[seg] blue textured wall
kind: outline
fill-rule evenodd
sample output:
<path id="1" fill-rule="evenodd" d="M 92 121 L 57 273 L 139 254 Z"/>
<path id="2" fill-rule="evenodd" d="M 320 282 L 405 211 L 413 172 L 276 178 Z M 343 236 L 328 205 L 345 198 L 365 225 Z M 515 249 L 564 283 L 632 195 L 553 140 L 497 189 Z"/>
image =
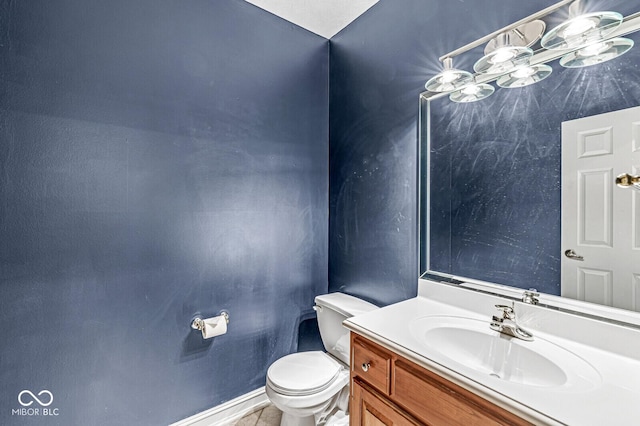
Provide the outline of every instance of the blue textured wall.
<path id="1" fill-rule="evenodd" d="M 156 425 L 178 420 L 261 386 L 269 363 L 296 348 L 298 335 L 312 334 L 310 305 L 314 295 L 327 291 L 327 256 L 331 291 L 342 290 L 385 305 L 415 295 L 417 272 L 417 98 L 428 75 L 438 72 L 436 57 L 554 1 L 506 3 L 500 0 L 383 0 L 332 40 L 329 72 L 327 42 L 241 1 L 46 1 L 0 0 L 0 225 L 0 424 Z M 59 416 L 45 419 L 12 415 L 20 390 L 51 390 Z M 225 308 L 232 314 L 228 335 L 204 342 L 187 328 L 193 314 L 213 315 Z M 624 13 L 633 7 L 620 0 L 607 3 Z M 330 109 L 328 105 L 328 73 L 331 85 Z M 331 161 L 328 188 L 327 157 Z"/>
<path id="2" fill-rule="evenodd" d="M 331 46 L 330 162 L 330 289 L 362 294 L 379 303 L 391 303 L 414 295 L 418 272 L 417 255 L 417 153 L 418 97 L 428 77 L 442 70 L 438 57 L 547 6 L 556 1 L 507 2 L 500 0 L 453 1 L 437 0 L 384 0 L 333 39 Z M 559 211 L 559 147 L 549 136 L 559 137 L 559 121 L 638 104 L 638 50 L 627 57 L 589 70 L 567 70 L 562 81 L 545 85 L 541 95 L 529 95 L 528 89 L 500 90 L 490 99 L 473 105 L 455 106 L 447 100 L 436 100 L 435 130 L 441 136 L 435 157 L 439 189 L 432 195 L 435 209 L 433 269 L 524 287 L 535 287 L 553 293 L 558 293 Z M 638 10 L 638 5 L 624 0 L 610 0 L 588 3 L 591 8 L 616 10 L 626 15 Z M 480 48 L 455 60 L 454 66 L 469 70 L 481 55 Z M 506 185 L 505 168 L 520 176 L 517 185 Z M 617 86 L 607 75 L 624 78 L 631 86 Z M 549 137 L 541 142 L 532 141 L 531 133 Z M 571 109 L 563 115 L 557 113 L 568 105 Z M 519 121 L 507 126 L 508 121 L 515 116 Z M 498 179 L 498 188 L 486 189 Z M 450 181 L 456 185 L 449 191 Z"/>
<path id="3" fill-rule="evenodd" d="M 480 0 L 471 2 L 436 0 L 383 0 L 331 40 L 330 83 L 330 197 L 329 284 L 331 292 L 339 290 L 361 295 L 377 303 L 387 304 L 415 296 L 419 271 L 417 242 L 418 212 L 417 180 L 418 154 L 417 142 L 418 97 L 428 76 L 439 71 L 439 56 L 528 14 L 554 1 L 528 3 L 506 8 L 502 0 Z"/>
<path id="4" fill-rule="evenodd" d="M 22 0 L 0 2 L 0 293 L 0 425 L 158 425 L 173 422 L 263 386 L 268 364 L 297 348 L 298 324 L 310 315 L 314 295 L 327 292 L 328 160 L 328 42 L 242 1 L 169 1 Z M 21 390 L 37 391 L 51 390 L 58 416 L 44 418 L 11 415 Z M 214 315 L 224 308 L 231 314 L 228 334 L 205 342 L 188 327 L 194 314 Z"/>

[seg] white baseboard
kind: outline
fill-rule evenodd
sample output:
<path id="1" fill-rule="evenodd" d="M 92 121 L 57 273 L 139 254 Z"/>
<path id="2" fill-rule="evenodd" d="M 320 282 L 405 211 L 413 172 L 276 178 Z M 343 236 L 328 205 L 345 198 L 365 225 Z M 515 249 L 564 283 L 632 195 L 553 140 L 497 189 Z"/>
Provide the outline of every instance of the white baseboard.
<path id="1" fill-rule="evenodd" d="M 169 426 L 223 426 L 230 425 L 232 422 L 241 418 L 247 414 L 265 407 L 270 404 L 265 392 L 265 388 L 262 387 L 225 403 L 212 408 L 172 424 Z"/>

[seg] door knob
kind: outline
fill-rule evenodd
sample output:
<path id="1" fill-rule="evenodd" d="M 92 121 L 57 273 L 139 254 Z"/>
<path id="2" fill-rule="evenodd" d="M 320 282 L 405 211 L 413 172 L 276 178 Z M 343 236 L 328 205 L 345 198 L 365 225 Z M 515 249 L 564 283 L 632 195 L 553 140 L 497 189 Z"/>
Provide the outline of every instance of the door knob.
<path id="1" fill-rule="evenodd" d="M 626 173 L 616 176 L 616 182 L 617 186 L 623 188 L 629 187 L 633 187 L 638 188 L 638 185 L 640 185 L 640 176 L 637 176 Z"/>
<path id="2" fill-rule="evenodd" d="M 584 257 L 579 255 L 572 249 L 569 249 L 564 252 L 564 253 L 567 258 L 574 260 L 580 261 L 584 261 Z"/>

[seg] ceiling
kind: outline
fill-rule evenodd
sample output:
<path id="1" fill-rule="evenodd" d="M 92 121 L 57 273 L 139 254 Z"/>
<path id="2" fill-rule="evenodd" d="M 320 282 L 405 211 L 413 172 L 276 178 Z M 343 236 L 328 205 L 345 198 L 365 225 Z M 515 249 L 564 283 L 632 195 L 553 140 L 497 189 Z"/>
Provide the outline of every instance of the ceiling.
<path id="1" fill-rule="evenodd" d="M 248 2 L 325 38 L 329 39 L 348 25 L 380 0 L 245 0 Z"/>

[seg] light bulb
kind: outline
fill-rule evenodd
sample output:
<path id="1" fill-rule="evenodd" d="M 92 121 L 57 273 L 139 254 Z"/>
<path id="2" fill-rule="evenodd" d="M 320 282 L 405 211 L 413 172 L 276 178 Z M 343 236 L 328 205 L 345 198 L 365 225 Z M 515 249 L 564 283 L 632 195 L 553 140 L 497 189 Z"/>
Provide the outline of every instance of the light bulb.
<path id="1" fill-rule="evenodd" d="M 479 86 L 478 86 L 474 84 L 464 87 L 461 91 L 462 93 L 466 95 L 473 95 L 477 94 L 480 90 Z"/>
<path id="2" fill-rule="evenodd" d="M 511 73 L 498 78 L 497 85 L 504 88 L 519 88 L 533 84 L 543 80 L 549 76 L 552 72 L 552 68 L 545 64 L 540 64 L 536 65 L 529 65 L 520 67 Z"/>
<path id="3" fill-rule="evenodd" d="M 444 67 L 443 71 L 434 76 L 427 81 L 425 85 L 426 89 L 432 92 L 449 92 L 457 90 L 467 84 L 472 78 L 472 74 L 466 71 L 460 70 L 453 68 L 452 62 L 452 58 L 444 58 L 443 63 Z"/>
<path id="4" fill-rule="evenodd" d="M 466 103 L 478 101 L 487 97 L 491 95 L 495 91 L 494 87 L 488 84 L 480 83 L 473 83 L 473 84 L 466 86 L 460 90 L 450 94 L 449 98 L 454 102 Z"/>
<path id="5" fill-rule="evenodd" d="M 596 23 L 593 20 L 584 18 L 576 18 L 576 20 L 572 21 L 563 32 L 564 37 L 570 37 L 582 34 L 596 27 Z"/>
<path id="6" fill-rule="evenodd" d="M 445 70 L 441 75 L 440 80 L 444 83 L 450 83 L 454 81 L 458 78 L 458 74 L 455 72 L 451 70 Z"/>
<path id="7" fill-rule="evenodd" d="M 512 49 L 508 47 L 502 48 L 493 53 L 490 60 L 491 63 L 502 63 L 512 59 L 516 56 L 516 52 Z"/>
<path id="8" fill-rule="evenodd" d="M 578 52 L 579 55 L 584 56 L 592 56 L 599 55 L 610 47 L 610 44 L 606 42 L 600 42 L 586 47 L 582 49 Z"/>
<path id="9" fill-rule="evenodd" d="M 533 55 L 533 51 L 529 48 L 520 46 L 505 46 L 497 50 L 480 58 L 474 65 L 474 70 L 479 73 L 494 74 L 501 74 L 509 72 L 526 62 Z"/>
<path id="10" fill-rule="evenodd" d="M 512 77 L 519 79 L 530 77 L 536 73 L 536 71 L 533 67 L 529 66 L 527 66 L 518 69 L 511 74 Z"/>

